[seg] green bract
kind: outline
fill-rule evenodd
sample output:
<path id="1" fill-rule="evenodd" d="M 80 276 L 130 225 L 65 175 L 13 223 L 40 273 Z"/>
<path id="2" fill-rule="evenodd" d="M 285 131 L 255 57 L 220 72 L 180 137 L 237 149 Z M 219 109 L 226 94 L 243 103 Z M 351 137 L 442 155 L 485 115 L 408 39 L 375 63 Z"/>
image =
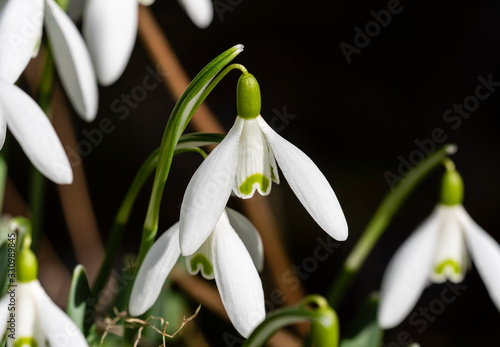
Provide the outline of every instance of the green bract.
<path id="1" fill-rule="evenodd" d="M 259 84 L 253 75 L 248 73 L 243 73 L 239 79 L 237 87 L 237 111 L 239 116 L 245 119 L 253 119 L 260 115 L 261 107 L 261 96 Z"/>
<path id="2" fill-rule="evenodd" d="M 460 174 L 455 170 L 447 171 L 443 176 L 441 190 L 441 203 L 448 206 L 452 206 L 462 204 L 464 191 L 463 190 L 463 181 Z"/>

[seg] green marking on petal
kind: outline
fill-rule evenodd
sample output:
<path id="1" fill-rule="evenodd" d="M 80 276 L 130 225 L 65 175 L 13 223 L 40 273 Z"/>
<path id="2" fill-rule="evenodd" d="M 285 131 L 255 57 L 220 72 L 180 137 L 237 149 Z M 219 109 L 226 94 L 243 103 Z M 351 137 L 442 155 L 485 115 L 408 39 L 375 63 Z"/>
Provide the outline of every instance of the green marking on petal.
<path id="1" fill-rule="evenodd" d="M 31 337 L 23 337 L 16 339 L 14 343 L 14 347 L 38 347 L 38 345 L 36 341 Z"/>
<path id="2" fill-rule="evenodd" d="M 436 266 L 435 271 L 437 274 L 442 275 L 445 269 L 449 266 L 451 267 L 456 274 L 460 274 L 461 273 L 460 269 L 461 270 L 460 264 L 451 259 L 447 259 Z"/>
<path id="3" fill-rule="evenodd" d="M 270 166 L 271 174 L 271 180 L 276 181 L 277 179 L 274 173 L 274 170 L 272 166 Z"/>
<path id="4" fill-rule="evenodd" d="M 202 265 L 202 272 L 207 276 L 211 276 L 213 272 L 213 267 L 212 265 L 205 255 L 198 253 L 191 259 L 190 263 L 192 272 L 196 271 L 198 267 L 198 263 Z"/>
<path id="5" fill-rule="evenodd" d="M 244 183 L 240 185 L 239 190 L 242 194 L 246 195 L 250 195 L 252 192 L 254 183 L 258 183 L 259 184 L 262 192 L 265 193 L 268 191 L 270 184 L 269 179 L 262 174 L 257 173 L 250 176 L 246 179 Z"/>

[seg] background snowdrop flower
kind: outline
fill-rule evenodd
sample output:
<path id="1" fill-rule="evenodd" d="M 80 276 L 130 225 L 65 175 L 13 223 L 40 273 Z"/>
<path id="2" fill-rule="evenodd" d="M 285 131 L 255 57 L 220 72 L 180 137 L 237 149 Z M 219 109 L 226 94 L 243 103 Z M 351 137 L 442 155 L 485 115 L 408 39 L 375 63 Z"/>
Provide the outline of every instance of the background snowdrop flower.
<path id="1" fill-rule="evenodd" d="M 17 281 L 15 286 L 10 286 L 6 294 L 0 301 L 0 330 L 2 334 L 6 331 L 7 347 L 18 346 L 46 346 L 47 341 L 51 346 L 66 347 L 87 347 L 88 345 L 83 335 L 74 323 L 48 296 L 40 284 L 37 278 L 38 267 L 36 257 L 30 249 L 24 249 L 17 258 Z M 10 329 L 11 312 L 15 312 L 15 328 Z M 7 309 L 15 306 L 15 311 Z"/>
<path id="2" fill-rule="evenodd" d="M 260 114 L 261 104 L 259 84 L 252 75 L 245 71 L 238 82 L 237 95 L 238 117 L 225 138 L 200 166 L 193 176 L 186 190 L 181 208 L 180 227 L 180 242 L 183 255 L 192 254 L 206 239 L 218 220 L 227 202 L 232 191 L 241 198 L 251 198 L 256 190 L 262 195 L 267 195 L 271 190 L 272 182 L 279 183 L 276 160 L 290 186 L 302 204 L 322 229 L 335 239 L 342 241 L 348 237 L 347 223 L 340 205 L 332 188 L 322 173 L 307 155 L 277 134 L 265 121 Z"/>
<path id="3" fill-rule="evenodd" d="M 247 338 L 253 330 L 265 317 L 264 298 L 262 284 L 257 271 L 262 269 L 263 263 L 263 246 L 258 232 L 244 216 L 227 207 L 214 229 L 203 245 L 192 255 L 185 258 L 188 271 L 193 275 L 200 272 L 205 279 L 215 279 L 224 306 L 232 323 L 240 334 Z M 129 304 L 129 312 L 133 317 L 143 314 L 154 304 L 168 275 L 180 256 L 179 239 L 179 223 L 176 223 L 155 242 L 146 256 L 134 283 Z"/>
<path id="4" fill-rule="evenodd" d="M 89 49 L 95 67 L 98 80 L 101 85 L 108 86 L 114 83 L 122 74 L 128 63 L 136 40 L 138 21 L 138 4 L 150 6 L 155 0 L 109 0 L 105 1 L 99 0 L 78 0 L 72 7 L 72 11 L 78 14 L 79 8 L 83 8 L 83 33 Z M 213 16 L 213 12 L 211 0 L 179 0 L 196 25 L 203 28 L 209 25 Z"/>
<path id="5" fill-rule="evenodd" d="M 463 183 L 459 174 L 454 169 L 446 172 L 443 178 L 441 202 L 432 213 L 399 249 L 391 260 L 383 277 L 378 318 L 379 323 L 382 328 L 388 329 L 396 326 L 407 316 L 415 305 L 428 282 L 441 283 L 447 280 L 457 283 L 462 282 L 469 263 L 469 254 L 477 268 L 495 305 L 500 309 L 500 245 L 471 218 L 462 205 L 463 189 Z"/>
<path id="6" fill-rule="evenodd" d="M 25 0 L 21 1 L 7 1 L 0 14 L 0 78 L 9 83 L 14 84 L 25 69 L 31 58 L 37 55 L 41 40 L 43 23 L 45 21 L 46 29 L 52 49 L 55 65 L 59 73 L 63 87 L 76 111 L 83 119 L 90 121 L 94 119 L 97 113 L 98 103 L 98 97 L 97 84 L 90 56 L 82 37 L 72 21 L 54 0 Z"/>

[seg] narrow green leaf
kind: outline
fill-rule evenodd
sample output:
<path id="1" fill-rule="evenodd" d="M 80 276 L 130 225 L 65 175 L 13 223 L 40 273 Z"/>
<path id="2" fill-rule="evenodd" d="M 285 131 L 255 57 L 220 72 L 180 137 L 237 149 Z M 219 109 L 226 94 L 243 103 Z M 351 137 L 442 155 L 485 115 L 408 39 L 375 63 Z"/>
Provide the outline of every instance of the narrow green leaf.
<path id="1" fill-rule="evenodd" d="M 95 313 L 92 307 L 88 307 L 88 301 L 92 298 L 90 289 L 84 267 L 79 265 L 74 269 L 68 300 L 66 311 L 68 315 L 75 323 L 85 336 L 89 334 L 90 327 L 93 322 Z"/>
<path id="2" fill-rule="evenodd" d="M 377 322 L 378 300 L 378 294 L 372 294 L 363 304 L 354 317 L 352 325 L 348 328 L 346 336 L 341 342 L 340 347 L 378 347 L 381 345 L 383 336 L 383 331 L 379 326 Z"/>

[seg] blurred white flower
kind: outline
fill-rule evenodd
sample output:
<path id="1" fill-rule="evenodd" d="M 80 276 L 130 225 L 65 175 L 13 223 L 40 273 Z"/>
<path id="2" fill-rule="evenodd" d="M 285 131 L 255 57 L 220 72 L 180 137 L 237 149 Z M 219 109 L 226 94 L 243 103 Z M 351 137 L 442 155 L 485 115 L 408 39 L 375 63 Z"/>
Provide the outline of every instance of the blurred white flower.
<path id="1" fill-rule="evenodd" d="M 101 85 L 107 86 L 113 84 L 122 74 L 128 63 L 136 40 L 138 21 L 138 5 L 150 6 L 155 0 L 73 0 L 70 9 L 76 18 L 83 11 L 83 34 L 87 43 L 96 71 L 98 80 Z M 195 24 L 202 28 L 208 26 L 214 16 L 211 0 L 179 0 Z"/>
<path id="2" fill-rule="evenodd" d="M 205 279 L 215 279 L 222 301 L 231 321 L 239 333 L 247 338 L 252 331 L 265 318 L 264 297 L 262 284 L 257 271 L 262 269 L 263 263 L 263 246 L 258 232 L 244 216 L 233 210 L 227 208 L 207 239 L 195 253 L 185 258 L 187 270 L 194 275 L 200 272 Z M 155 302 L 168 275 L 180 256 L 179 237 L 179 223 L 176 223 L 155 242 L 144 259 L 135 281 L 132 291 L 129 306 L 129 313 L 133 316 L 138 316 L 146 312 Z"/>
<path id="3" fill-rule="evenodd" d="M 97 84 L 93 67 L 87 48 L 78 30 L 72 21 L 54 0 L 25 0 L 21 1 L 7 1 L 0 14 L 0 78 L 11 84 L 15 83 L 28 64 L 31 58 L 37 55 L 41 40 L 43 23 L 45 21 L 46 28 L 53 54 L 56 67 L 67 95 L 78 114 L 85 120 L 90 121 L 94 119 L 97 113 L 98 103 L 98 97 Z"/>
<path id="4" fill-rule="evenodd" d="M 500 310 L 500 245 L 478 225 L 474 221 L 460 204 L 449 206 L 439 204 L 432 213 L 398 250 L 390 262 L 384 275 L 381 290 L 378 320 L 381 327 L 387 329 L 394 327 L 400 323 L 412 310 L 429 281 L 436 283 L 441 283 L 447 280 L 457 283 L 462 281 L 469 264 L 469 254 L 472 259 L 496 307 Z"/>

